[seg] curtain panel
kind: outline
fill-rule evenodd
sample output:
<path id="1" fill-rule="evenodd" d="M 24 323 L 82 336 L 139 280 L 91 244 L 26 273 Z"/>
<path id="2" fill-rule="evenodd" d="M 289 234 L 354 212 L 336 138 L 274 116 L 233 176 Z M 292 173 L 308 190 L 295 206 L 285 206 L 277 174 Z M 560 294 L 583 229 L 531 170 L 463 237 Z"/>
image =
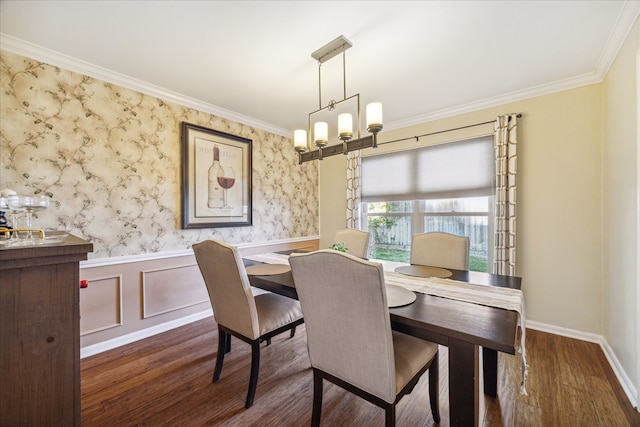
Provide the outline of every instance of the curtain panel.
<path id="1" fill-rule="evenodd" d="M 359 228 L 360 220 L 361 190 L 360 184 L 361 164 L 361 155 L 359 150 L 348 153 L 347 158 L 347 171 L 346 194 L 347 207 L 346 212 L 346 224 L 347 228 Z"/>
<path id="2" fill-rule="evenodd" d="M 517 114 L 498 116 L 494 125 L 494 141 L 496 178 L 494 240 L 494 273 L 497 274 L 514 276 L 516 267 L 516 184 L 517 162 Z"/>

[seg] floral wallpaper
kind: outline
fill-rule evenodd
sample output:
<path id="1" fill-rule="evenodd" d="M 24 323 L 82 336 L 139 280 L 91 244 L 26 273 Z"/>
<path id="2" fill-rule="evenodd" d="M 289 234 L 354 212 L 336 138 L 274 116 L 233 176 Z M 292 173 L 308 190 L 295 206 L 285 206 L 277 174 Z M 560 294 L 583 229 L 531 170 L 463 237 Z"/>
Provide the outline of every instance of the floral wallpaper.
<path id="1" fill-rule="evenodd" d="M 64 230 L 94 243 L 94 252 L 88 255 L 92 259 L 186 249 L 196 242 L 213 237 L 234 244 L 295 238 L 318 234 L 318 165 L 312 162 L 299 165 L 290 139 L 215 116 L 4 51 L 0 55 L 0 189 L 10 188 L 21 194 L 47 194 L 53 201 L 48 209 L 37 214 L 33 225 L 47 229 Z M 181 230 L 181 155 L 180 124 L 184 121 L 253 140 L 253 226 L 240 227 Z"/>

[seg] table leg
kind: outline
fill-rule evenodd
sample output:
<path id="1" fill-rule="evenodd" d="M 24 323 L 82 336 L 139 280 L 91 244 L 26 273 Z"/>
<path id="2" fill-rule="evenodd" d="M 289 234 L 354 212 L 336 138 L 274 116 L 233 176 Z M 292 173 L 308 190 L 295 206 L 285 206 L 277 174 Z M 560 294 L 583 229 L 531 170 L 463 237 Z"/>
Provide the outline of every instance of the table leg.
<path id="1" fill-rule="evenodd" d="M 450 424 L 452 427 L 465 426 L 477 426 L 479 422 L 479 351 L 478 346 L 470 343 L 454 339 L 449 339 L 448 345 L 449 357 L 449 398 Z"/>
<path id="2" fill-rule="evenodd" d="M 492 397 L 497 397 L 497 380 L 498 358 L 498 354 L 496 350 L 483 347 L 482 349 L 483 353 L 483 371 L 484 389 L 484 393 Z"/>

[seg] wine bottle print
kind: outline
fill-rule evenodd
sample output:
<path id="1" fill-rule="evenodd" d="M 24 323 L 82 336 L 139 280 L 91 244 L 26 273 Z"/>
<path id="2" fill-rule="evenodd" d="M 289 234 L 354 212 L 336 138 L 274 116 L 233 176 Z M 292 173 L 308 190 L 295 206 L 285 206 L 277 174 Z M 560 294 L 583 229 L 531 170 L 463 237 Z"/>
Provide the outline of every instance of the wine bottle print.
<path id="1" fill-rule="evenodd" d="M 214 145 L 213 152 L 213 162 L 208 171 L 208 201 L 207 206 L 210 208 L 222 208 L 225 204 L 223 188 L 219 182 L 219 177 L 222 172 L 222 168 L 219 161 L 219 150 L 218 145 Z"/>

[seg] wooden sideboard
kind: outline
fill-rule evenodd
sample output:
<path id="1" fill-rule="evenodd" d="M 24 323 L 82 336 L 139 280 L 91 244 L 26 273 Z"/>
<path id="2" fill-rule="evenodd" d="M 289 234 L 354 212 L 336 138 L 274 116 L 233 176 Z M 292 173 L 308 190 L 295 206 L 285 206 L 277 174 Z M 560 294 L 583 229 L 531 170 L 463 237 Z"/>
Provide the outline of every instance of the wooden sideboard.
<path id="1" fill-rule="evenodd" d="M 81 426 L 79 311 L 79 261 L 87 259 L 87 253 L 93 251 L 93 245 L 89 242 L 69 234 L 62 244 L 0 248 L 0 426 Z"/>

